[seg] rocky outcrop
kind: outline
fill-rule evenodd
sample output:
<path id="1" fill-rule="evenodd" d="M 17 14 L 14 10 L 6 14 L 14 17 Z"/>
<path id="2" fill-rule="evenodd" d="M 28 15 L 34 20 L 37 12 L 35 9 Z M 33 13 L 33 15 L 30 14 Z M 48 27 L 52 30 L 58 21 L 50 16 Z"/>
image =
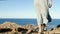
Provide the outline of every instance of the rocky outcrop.
<path id="1" fill-rule="evenodd" d="M 22 26 L 15 24 L 17 23 L 9 22 L 5 22 L 2 24 L 0 24 L 0 28 L 15 28 L 20 27 Z"/>
<path id="2" fill-rule="evenodd" d="M 22 26 L 12 22 L 5 22 L 2 24 L 0 24 L 0 34 L 38 34 L 37 28 L 39 28 L 33 25 L 26 25 Z M 52 29 L 47 31 L 46 33 L 46 31 L 42 33 L 47 34 L 60 34 L 60 25 L 56 26 L 58 27 L 52 28 Z"/>
<path id="3" fill-rule="evenodd" d="M 12 22 L 5 22 L 2 24 L 0 24 L 0 33 L 7 34 L 19 34 L 30 33 L 36 30 L 36 26 L 30 25 L 28 25 L 22 26 Z"/>

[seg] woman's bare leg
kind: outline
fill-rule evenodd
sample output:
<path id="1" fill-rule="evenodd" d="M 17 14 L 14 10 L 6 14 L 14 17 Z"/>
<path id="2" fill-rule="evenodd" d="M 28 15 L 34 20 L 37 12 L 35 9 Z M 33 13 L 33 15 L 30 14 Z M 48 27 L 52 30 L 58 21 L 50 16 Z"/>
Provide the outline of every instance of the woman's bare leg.
<path id="1" fill-rule="evenodd" d="M 48 25 L 44 24 L 43 25 L 44 30 L 42 31 L 47 31 L 47 26 Z"/>
<path id="2" fill-rule="evenodd" d="M 38 25 L 38 29 L 39 27 L 38 33 L 41 33 L 42 31 L 42 26 L 40 25 Z"/>

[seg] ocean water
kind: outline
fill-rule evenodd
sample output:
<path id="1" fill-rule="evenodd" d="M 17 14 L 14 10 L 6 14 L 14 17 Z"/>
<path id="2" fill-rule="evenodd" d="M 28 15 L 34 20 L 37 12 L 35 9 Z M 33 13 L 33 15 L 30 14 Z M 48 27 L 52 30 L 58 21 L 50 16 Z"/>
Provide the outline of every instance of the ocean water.
<path id="1" fill-rule="evenodd" d="M 0 19 L 0 24 L 1 24 L 7 21 L 8 22 L 13 22 L 20 25 L 25 25 L 29 24 L 37 26 L 37 19 Z M 52 19 L 52 22 L 48 23 L 47 28 L 48 29 L 54 28 L 55 27 L 60 24 L 60 19 Z"/>

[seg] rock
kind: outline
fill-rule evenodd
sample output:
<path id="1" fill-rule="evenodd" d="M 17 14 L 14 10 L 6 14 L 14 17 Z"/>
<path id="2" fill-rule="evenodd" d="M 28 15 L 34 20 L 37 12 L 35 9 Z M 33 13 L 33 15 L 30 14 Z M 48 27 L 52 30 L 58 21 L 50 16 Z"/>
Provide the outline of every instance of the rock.
<path id="1" fill-rule="evenodd" d="M 31 31 L 35 31 L 36 27 L 32 25 L 21 26 L 21 25 L 16 24 L 12 22 L 5 22 L 3 24 L 0 24 L 0 31 L 1 33 L 6 33 L 7 34 L 8 32 L 12 34 L 12 33 L 15 33 L 16 34 L 17 32 L 26 33 L 27 32 L 27 33 L 30 33 Z M 11 31 L 10 30 L 11 30 Z M 7 33 L 6 32 L 7 32 Z"/>
<path id="2" fill-rule="evenodd" d="M 37 33 L 31 33 L 34 34 L 39 34 Z"/>
<path id="3" fill-rule="evenodd" d="M 20 26 L 16 24 L 11 22 L 5 22 L 2 24 L 0 24 L 0 28 L 15 28 Z"/>
<path id="4" fill-rule="evenodd" d="M 36 29 L 37 27 L 33 25 L 26 25 L 25 28 L 29 30 L 25 33 L 27 34 L 32 32 L 36 32 Z"/>
<path id="5" fill-rule="evenodd" d="M 57 28 L 59 28 L 60 27 L 60 23 L 58 26 L 57 24 Z"/>
<path id="6" fill-rule="evenodd" d="M 11 32 L 11 34 L 22 34 L 22 32 Z"/>
<path id="7" fill-rule="evenodd" d="M 35 29 L 37 28 L 37 27 L 33 25 L 28 24 L 28 25 L 23 26 L 27 29 L 32 29 L 30 28 Z"/>
<path id="8" fill-rule="evenodd" d="M 14 32 L 18 32 L 18 28 L 23 29 L 24 32 L 25 28 L 24 30 L 25 27 L 22 26 L 12 22 L 5 22 L 2 24 L 0 24 L 0 33 L 5 33 L 7 34 L 9 31 L 10 33 Z M 6 32 L 7 32 L 7 33 L 6 33 Z"/>
<path id="9" fill-rule="evenodd" d="M 36 31 L 37 27 L 33 25 L 28 25 L 30 24 L 23 26 L 22 26 L 12 22 L 5 22 L 2 24 L 0 24 L 0 34 L 38 34 L 38 31 Z M 56 26 L 58 27 L 53 28 L 50 30 L 43 32 L 46 34 L 60 34 L 60 25 Z"/>

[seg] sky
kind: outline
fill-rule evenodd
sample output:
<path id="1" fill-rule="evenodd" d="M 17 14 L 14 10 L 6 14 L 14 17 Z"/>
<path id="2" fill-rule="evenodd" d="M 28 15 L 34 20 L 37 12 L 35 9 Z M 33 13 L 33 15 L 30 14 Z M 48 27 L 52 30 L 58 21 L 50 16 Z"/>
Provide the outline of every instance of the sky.
<path id="1" fill-rule="evenodd" d="M 0 0 L 0 18 L 36 18 L 36 14 L 34 6 L 34 0 L 8 0 L 2 1 Z M 60 19 L 60 3 L 59 5 L 60 1 L 60 0 L 53 0 L 52 6 L 53 7 L 49 9 L 49 12 L 52 18 L 55 19 Z"/>

